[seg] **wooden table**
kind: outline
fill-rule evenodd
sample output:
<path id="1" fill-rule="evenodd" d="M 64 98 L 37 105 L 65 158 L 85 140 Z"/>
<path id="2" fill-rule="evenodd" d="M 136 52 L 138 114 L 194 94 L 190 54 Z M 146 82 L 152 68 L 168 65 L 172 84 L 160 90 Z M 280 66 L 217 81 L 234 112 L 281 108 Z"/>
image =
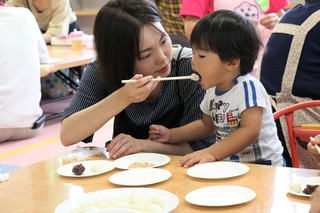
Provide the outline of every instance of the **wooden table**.
<path id="1" fill-rule="evenodd" d="M 163 189 L 176 194 L 180 200 L 179 206 L 172 212 L 179 213 L 216 212 L 226 212 L 230 213 L 235 212 L 257 212 L 261 213 L 268 212 L 273 212 L 277 213 L 282 211 L 289 212 L 308 212 L 310 203 L 309 198 L 296 196 L 287 193 L 288 182 L 305 177 L 315 176 L 319 176 L 319 171 L 315 170 L 300 169 L 276 167 L 251 164 L 247 164 L 251 170 L 248 173 L 241 176 L 226 179 L 214 180 L 206 180 L 189 177 L 186 173 L 187 169 L 176 166 L 180 157 L 176 156 L 171 156 L 171 162 L 161 168 L 171 171 L 173 175 L 169 180 L 148 186 L 152 188 Z M 88 192 L 121 187 L 112 184 L 107 180 L 111 175 L 122 170 L 116 169 L 104 174 L 96 176 L 80 178 L 71 178 L 59 176 L 56 172 L 57 168 L 62 165 L 61 158 L 56 157 L 30 166 L 11 171 L 9 180 L 0 184 L 0 206 L 1 212 L 6 213 L 13 212 L 17 213 L 34 212 L 54 212 L 55 208 L 62 202 L 71 197 L 75 197 Z M 256 198 L 250 202 L 234 206 L 224 207 L 206 207 L 196 206 L 188 203 L 183 199 L 187 193 L 198 188 L 208 186 L 215 186 L 217 185 L 236 185 L 251 188 L 256 192 Z"/>
<path id="2" fill-rule="evenodd" d="M 71 46 L 56 46 L 48 45 L 48 51 L 49 55 L 51 58 L 55 58 L 62 59 L 62 60 L 52 64 L 55 68 L 57 70 L 59 70 L 69 68 L 86 65 L 87 64 L 95 57 L 95 50 L 93 49 L 84 47 L 80 50 L 76 51 L 72 50 Z"/>
<path id="3" fill-rule="evenodd" d="M 95 50 L 92 48 L 86 48 L 84 47 L 80 50 L 72 50 L 71 46 L 57 46 L 47 45 L 49 55 L 52 60 L 49 64 L 45 64 L 45 65 L 41 67 L 41 77 L 44 77 L 51 73 L 55 74 L 64 81 L 72 87 L 70 88 L 77 89 L 77 83 L 62 72 L 60 71 L 64 69 L 68 69 L 80 78 L 83 72 L 83 68 L 95 58 Z"/>

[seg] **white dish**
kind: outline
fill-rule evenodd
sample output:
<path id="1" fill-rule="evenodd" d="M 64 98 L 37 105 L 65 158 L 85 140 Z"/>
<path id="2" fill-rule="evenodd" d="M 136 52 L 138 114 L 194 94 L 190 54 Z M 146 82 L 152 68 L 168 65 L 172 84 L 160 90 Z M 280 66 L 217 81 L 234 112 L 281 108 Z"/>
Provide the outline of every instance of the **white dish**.
<path id="1" fill-rule="evenodd" d="M 242 175 L 248 172 L 249 171 L 249 167 L 241 163 L 233 162 L 229 162 L 219 161 L 217 162 L 212 162 L 208 163 L 198 164 L 192 167 L 187 170 L 187 174 L 192 177 L 198 178 L 209 179 L 215 179 L 228 178 Z"/>
<path id="2" fill-rule="evenodd" d="M 112 161 L 102 160 L 90 160 L 88 161 L 84 161 L 76 162 L 68 164 L 62 166 L 57 169 L 57 173 L 62 176 L 71 177 L 85 177 L 97 175 L 105 173 L 110 171 L 114 169 L 115 167 L 114 163 Z M 81 164 L 85 167 L 85 171 L 80 175 L 75 175 L 72 171 L 73 166 L 78 164 Z"/>
<path id="3" fill-rule="evenodd" d="M 288 188 L 288 192 L 291 194 L 299 196 L 309 197 L 312 196 L 304 193 L 303 192 L 303 191 L 306 187 L 307 184 L 312 185 L 320 185 L 320 177 L 308 177 L 310 178 L 305 178 L 293 181 L 289 183 Z"/>
<path id="4" fill-rule="evenodd" d="M 170 162 L 170 157 L 166 155 L 154 153 L 136 153 L 138 154 L 133 154 L 129 155 L 119 158 L 114 161 L 116 167 L 120 169 L 131 169 L 130 166 L 131 165 L 135 163 L 151 163 L 154 165 L 149 167 L 158 167 L 166 164 Z"/>
<path id="5" fill-rule="evenodd" d="M 215 207 L 226 206 L 241 204 L 249 201 L 255 198 L 257 194 L 252 190 L 244 187 L 238 186 L 224 185 L 222 186 L 214 186 L 197 189 L 189 193 L 185 196 L 185 200 L 190 203 L 195 205 Z"/>
<path id="6" fill-rule="evenodd" d="M 161 206 L 161 212 L 170 212 L 176 208 L 179 203 L 178 197 L 172 193 L 164 190 L 149 188 L 116 188 L 114 189 L 102 190 L 89 193 L 77 197 L 71 198 L 59 204 L 56 208 L 54 213 L 68 213 L 72 210 L 82 210 L 79 212 L 89 212 L 94 210 L 110 208 L 126 208 L 131 209 L 136 211 L 135 206 L 142 206 L 146 208 L 150 207 L 150 199 L 152 199 L 152 205 L 156 204 L 158 207 Z M 154 212 L 150 209 L 143 209 L 149 213 Z M 134 206 L 135 202 L 141 205 L 135 205 Z"/>
<path id="7" fill-rule="evenodd" d="M 168 179 L 172 176 L 171 172 L 168 171 L 163 169 L 155 168 L 141 168 L 137 169 L 132 169 L 119 172 L 113 175 L 109 178 L 109 181 L 114 184 L 125 186 L 141 186 L 153 184 L 158 183 L 164 181 Z"/>

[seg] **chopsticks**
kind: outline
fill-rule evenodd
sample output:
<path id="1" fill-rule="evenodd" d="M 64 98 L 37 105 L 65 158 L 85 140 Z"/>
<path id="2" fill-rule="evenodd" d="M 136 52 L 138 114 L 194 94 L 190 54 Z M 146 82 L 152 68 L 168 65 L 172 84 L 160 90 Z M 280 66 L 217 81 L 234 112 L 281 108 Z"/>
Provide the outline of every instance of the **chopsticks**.
<path id="1" fill-rule="evenodd" d="M 162 77 L 153 78 L 152 80 L 156 81 L 160 81 L 175 80 L 188 80 L 199 81 L 200 78 L 199 75 L 195 74 L 193 74 L 189 76 L 184 76 L 172 77 L 168 77 L 160 78 Z M 131 80 L 123 80 L 120 82 L 125 83 L 129 83 L 137 81 L 133 79 L 129 79 Z"/>
<path id="2" fill-rule="evenodd" d="M 316 144 L 314 145 L 319 154 L 320 154 L 320 147 Z M 316 139 L 312 137 L 311 138 L 310 136 L 310 140 L 313 141 Z"/>

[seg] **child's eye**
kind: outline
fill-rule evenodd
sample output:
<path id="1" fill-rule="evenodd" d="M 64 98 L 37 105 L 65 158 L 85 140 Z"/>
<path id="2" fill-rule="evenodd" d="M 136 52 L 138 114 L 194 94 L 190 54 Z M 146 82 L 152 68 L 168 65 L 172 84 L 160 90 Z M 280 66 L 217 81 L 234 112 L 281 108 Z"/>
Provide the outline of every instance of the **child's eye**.
<path id="1" fill-rule="evenodd" d="M 207 56 L 203 55 L 200 55 L 199 53 L 199 58 L 205 58 Z"/>

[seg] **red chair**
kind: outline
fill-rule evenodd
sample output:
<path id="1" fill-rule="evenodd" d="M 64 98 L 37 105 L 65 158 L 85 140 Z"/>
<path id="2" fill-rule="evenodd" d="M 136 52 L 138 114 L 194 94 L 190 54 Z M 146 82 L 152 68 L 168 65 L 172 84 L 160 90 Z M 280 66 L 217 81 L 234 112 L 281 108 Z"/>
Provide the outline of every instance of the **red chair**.
<path id="1" fill-rule="evenodd" d="M 295 104 L 279 110 L 273 114 L 275 120 L 279 119 L 281 116 L 285 116 L 287 126 L 288 130 L 288 135 L 292 162 L 293 167 L 299 168 L 299 162 L 297 149 L 296 145 L 299 145 L 306 149 L 307 144 L 310 140 L 310 137 L 314 137 L 315 135 L 320 134 L 320 124 L 294 124 L 294 114 L 296 111 L 308 108 L 316 107 L 320 106 L 320 100 L 311 100 L 313 101 L 308 101 Z"/>

